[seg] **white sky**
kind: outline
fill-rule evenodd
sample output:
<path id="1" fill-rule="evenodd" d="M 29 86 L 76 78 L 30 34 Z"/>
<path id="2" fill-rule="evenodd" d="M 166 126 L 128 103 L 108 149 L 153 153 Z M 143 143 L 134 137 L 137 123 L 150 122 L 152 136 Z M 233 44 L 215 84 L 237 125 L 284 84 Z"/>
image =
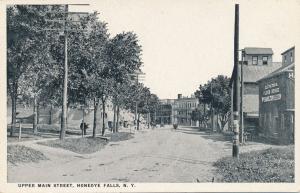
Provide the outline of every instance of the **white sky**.
<path id="1" fill-rule="evenodd" d="M 233 47 L 234 13 L 234 1 L 190 0 L 100 0 L 96 2 L 90 2 L 91 5 L 87 8 L 76 8 L 76 10 L 97 10 L 100 14 L 100 19 L 108 23 L 109 32 L 112 36 L 123 31 L 134 31 L 138 36 L 143 49 L 143 59 L 144 65 L 143 70 L 146 74 L 144 84 L 150 88 L 152 92 L 156 94 L 161 98 L 176 98 L 177 94 L 181 93 L 185 96 L 192 94 L 199 86 L 218 74 L 231 75 L 233 64 Z M 250 0 L 246 1 L 239 1 L 240 7 L 240 49 L 246 46 L 265 47 L 271 47 L 274 52 L 273 61 L 281 61 L 281 53 L 285 50 L 295 45 L 296 34 L 300 34 L 299 29 L 300 24 L 298 11 L 300 7 L 300 1 L 279 0 L 265 1 Z"/>

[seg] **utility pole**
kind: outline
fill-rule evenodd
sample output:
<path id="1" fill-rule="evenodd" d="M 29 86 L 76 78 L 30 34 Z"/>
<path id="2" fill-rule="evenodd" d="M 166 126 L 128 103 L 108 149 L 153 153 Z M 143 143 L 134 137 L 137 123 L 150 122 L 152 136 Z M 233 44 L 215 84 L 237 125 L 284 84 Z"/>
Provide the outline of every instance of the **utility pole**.
<path id="1" fill-rule="evenodd" d="M 64 63 L 63 70 L 64 68 L 63 88 L 63 92 L 62 97 L 63 101 L 62 105 L 61 124 L 60 138 L 62 141 L 65 137 L 65 135 L 67 124 L 67 113 L 68 93 L 67 94 L 68 86 L 68 32 L 71 31 L 85 31 L 87 30 L 73 29 L 68 29 L 67 23 L 72 22 L 79 22 L 77 21 L 72 21 L 68 19 L 69 14 L 83 14 L 87 15 L 89 13 L 83 12 L 69 12 L 69 5 L 90 5 L 88 4 L 66 4 L 64 5 L 65 7 L 64 12 L 47 12 L 49 13 L 60 14 L 64 13 L 64 16 L 62 20 L 47 20 L 45 21 L 56 22 L 63 22 L 63 29 L 46 29 L 43 31 L 62 31 L 64 36 Z"/>
<path id="2" fill-rule="evenodd" d="M 241 99 L 240 108 L 240 141 L 238 141 L 242 144 L 244 144 L 244 123 L 243 108 L 243 104 L 244 88 L 243 72 L 244 60 L 244 50 L 241 50 L 242 59 L 241 66 L 241 75 L 240 73 L 241 79 L 241 85 L 240 88 L 241 86 L 240 94 L 241 96 L 240 101 Z"/>
<path id="3" fill-rule="evenodd" d="M 136 99 L 135 108 L 135 120 L 136 130 L 139 130 L 138 126 L 140 125 L 137 123 L 138 121 L 137 117 L 138 105 L 138 98 Z M 138 89 L 138 78 L 139 74 L 136 74 L 137 78 L 136 76 L 136 83 Z"/>
<path id="4" fill-rule="evenodd" d="M 68 78 L 68 33 L 66 29 L 67 28 L 68 10 L 68 5 L 65 5 L 64 24 L 64 74 L 63 89 L 63 93 L 62 116 L 62 122 L 61 126 L 60 139 L 64 139 L 65 138 L 65 134 L 67 118 L 67 104 L 68 98 L 67 100 L 68 94 L 67 96 Z"/>
<path id="5" fill-rule="evenodd" d="M 212 82 L 215 80 L 212 80 L 211 83 L 211 89 L 210 87 L 211 91 L 212 98 L 211 105 L 211 118 L 212 128 L 212 132 L 214 132 L 215 125 L 214 122 L 214 114 L 215 114 L 213 106 L 214 100 L 213 92 L 213 88 L 212 88 L 214 83 Z"/>
<path id="6" fill-rule="evenodd" d="M 138 96 L 135 103 L 135 117 L 134 124 L 136 129 L 139 130 L 139 124 L 136 122 L 139 120 L 138 115 L 138 100 L 139 102 Z M 139 76 L 140 75 L 141 75 L 141 79 L 143 80 L 145 73 L 144 73 L 139 70 L 135 70 L 137 71 L 132 74 L 136 81 L 135 83 L 137 87 L 138 89 Z M 137 89 L 137 97 L 139 93 L 138 94 L 139 90 Z"/>
<path id="7" fill-rule="evenodd" d="M 233 99 L 233 133 L 234 131 L 233 143 L 232 156 L 236 158 L 239 158 L 239 122 L 240 96 L 240 83 L 239 76 L 240 78 L 239 64 L 238 66 L 239 60 L 239 4 L 235 4 L 235 15 L 234 36 L 234 78 L 233 82 L 234 86 Z"/>

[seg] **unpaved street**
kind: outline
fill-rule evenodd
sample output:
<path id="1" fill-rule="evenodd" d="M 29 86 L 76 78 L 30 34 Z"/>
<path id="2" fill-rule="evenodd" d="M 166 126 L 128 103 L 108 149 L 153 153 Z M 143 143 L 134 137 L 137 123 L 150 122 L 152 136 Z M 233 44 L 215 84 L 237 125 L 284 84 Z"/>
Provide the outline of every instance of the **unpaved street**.
<path id="1" fill-rule="evenodd" d="M 165 127 L 152 130 L 143 130 L 135 133 L 134 138 L 126 141 L 116 142 L 110 142 L 105 148 L 98 152 L 84 155 L 75 153 L 61 149 L 39 145 L 32 142 L 21 142 L 27 146 L 32 147 L 44 153 L 49 160 L 36 163 L 20 163 L 17 165 L 8 164 L 8 181 L 11 182 L 129 182 L 210 182 L 215 175 L 212 164 L 218 159 L 225 156 L 231 156 L 231 142 L 225 140 L 225 138 L 219 134 L 208 134 L 203 132 L 199 132 L 197 128 L 180 127 L 178 130 L 174 131 L 169 127 Z M 263 149 L 268 147 L 268 145 L 251 143 L 241 148 L 241 152 L 257 149 Z"/>

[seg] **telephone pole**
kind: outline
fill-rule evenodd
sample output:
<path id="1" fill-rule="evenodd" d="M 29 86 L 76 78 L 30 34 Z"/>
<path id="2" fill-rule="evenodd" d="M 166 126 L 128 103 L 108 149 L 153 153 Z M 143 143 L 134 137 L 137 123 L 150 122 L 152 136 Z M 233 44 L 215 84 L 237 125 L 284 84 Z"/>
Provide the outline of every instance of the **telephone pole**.
<path id="1" fill-rule="evenodd" d="M 241 75 L 240 96 L 240 101 L 241 99 L 240 104 L 240 140 L 239 142 L 243 145 L 245 140 L 244 139 L 244 121 L 243 108 L 243 104 L 244 88 L 244 82 L 243 78 L 244 76 L 243 72 L 244 60 L 244 50 L 241 50 L 241 55 L 242 59 L 241 66 L 241 72 L 240 77 Z"/>
<path id="2" fill-rule="evenodd" d="M 63 67 L 64 71 L 63 82 L 63 88 L 62 101 L 63 101 L 62 105 L 61 124 L 60 138 L 62 141 L 65 137 L 65 135 L 67 124 L 67 112 L 68 94 L 67 89 L 68 91 L 68 32 L 71 31 L 87 31 L 83 29 L 68 29 L 68 23 L 73 22 L 77 22 L 79 21 L 69 20 L 68 18 L 70 13 L 71 14 L 75 14 L 80 15 L 78 14 L 83 14 L 87 15 L 89 13 L 83 12 L 69 12 L 69 5 L 81 5 L 79 6 L 86 5 L 90 5 L 88 4 L 65 4 L 64 11 L 57 11 L 49 12 L 47 13 L 62 14 L 62 12 L 64 16 L 62 20 L 57 19 L 55 20 L 47 20 L 45 21 L 63 23 L 63 29 L 44 29 L 44 31 L 59 31 L 63 32 L 64 38 L 64 63 Z"/>
<path id="3" fill-rule="evenodd" d="M 214 80 L 212 79 L 211 83 L 211 87 L 210 87 L 212 99 L 211 104 L 211 120 L 212 132 L 214 132 L 215 128 L 214 115 L 215 113 L 213 105 L 214 101 L 213 88 Z"/>
<path id="4" fill-rule="evenodd" d="M 234 36 L 234 80 L 233 103 L 233 130 L 234 134 L 233 141 L 232 156 L 236 158 L 239 158 L 239 120 L 240 100 L 240 82 L 239 77 L 240 79 L 239 60 L 239 4 L 235 4 L 235 15 Z"/>
<path id="5" fill-rule="evenodd" d="M 68 81 L 68 33 L 67 28 L 68 10 L 68 5 L 65 5 L 64 30 L 64 72 L 63 91 L 63 95 L 62 100 L 63 98 L 62 111 L 62 117 L 61 122 L 62 120 L 61 126 L 60 139 L 64 139 L 65 137 L 65 133 L 67 122 L 67 107 L 68 97 L 67 93 Z"/>
<path id="6" fill-rule="evenodd" d="M 137 97 L 135 103 L 135 117 L 134 121 L 135 129 L 138 130 L 139 130 L 139 125 L 138 120 L 139 122 L 138 111 L 138 106 L 139 98 L 138 100 L 139 95 L 139 91 L 137 88 Z M 135 80 L 136 87 L 138 88 L 138 85 L 139 81 L 142 81 L 144 77 L 145 73 L 144 74 L 141 70 L 137 69 L 133 74 L 130 75 L 133 76 Z"/>

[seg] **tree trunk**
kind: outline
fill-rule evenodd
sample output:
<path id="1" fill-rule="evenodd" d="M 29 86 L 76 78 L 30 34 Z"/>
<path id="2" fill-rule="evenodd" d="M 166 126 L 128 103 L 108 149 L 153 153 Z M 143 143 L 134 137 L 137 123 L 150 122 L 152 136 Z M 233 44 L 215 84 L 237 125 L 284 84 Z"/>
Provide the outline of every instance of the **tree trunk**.
<path id="1" fill-rule="evenodd" d="M 217 123 L 216 122 L 217 125 L 217 129 L 216 127 L 217 131 L 217 132 L 221 132 L 221 128 L 219 122 L 219 113 L 216 114 L 217 118 L 216 117 Z"/>
<path id="2" fill-rule="evenodd" d="M 212 105 L 211 106 L 211 121 L 212 125 L 211 123 L 212 128 L 211 129 L 213 133 L 215 125 L 214 122 L 214 109 Z"/>
<path id="3" fill-rule="evenodd" d="M 40 122 L 40 105 L 41 104 L 37 103 L 37 126 Z"/>
<path id="4" fill-rule="evenodd" d="M 93 138 L 97 137 L 96 136 L 97 122 L 97 114 L 98 106 L 98 102 L 96 98 L 94 98 L 94 111 L 93 126 Z"/>
<path id="5" fill-rule="evenodd" d="M 204 121 L 203 119 L 204 128 L 206 129 L 207 128 L 207 124 L 206 113 L 206 105 L 204 102 L 204 108 L 203 115 Z"/>
<path id="6" fill-rule="evenodd" d="M 119 122 L 120 108 L 118 104 L 117 105 L 117 120 L 116 124 L 117 122 L 116 127 L 116 132 L 120 131 L 119 130 Z"/>
<path id="7" fill-rule="evenodd" d="M 116 132 L 116 115 L 117 117 L 116 112 L 116 105 L 117 104 L 113 103 L 113 120 L 112 131 L 115 132 Z"/>
<path id="8" fill-rule="evenodd" d="M 33 133 L 36 134 L 37 134 L 37 121 L 38 123 L 37 118 L 37 101 L 36 97 L 34 97 L 33 112 Z"/>
<path id="9" fill-rule="evenodd" d="M 13 133 L 16 127 L 16 104 L 17 100 L 16 93 L 13 91 L 11 95 L 12 103 L 12 122 L 10 130 L 10 135 L 12 138 L 13 134 Z"/>
<path id="10" fill-rule="evenodd" d="M 147 127 L 149 130 L 150 126 L 150 112 L 148 112 L 147 117 Z"/>
<path id="11" fill-rule="evenodd" d="M 49 114 L 49 122 L 50 126 L 52 123 L 52 111 L 53 107 L 51 103 Z"/>
<path id="12" fill-rule="evenodd" d="M 65 120 L 66 124 L 65 128 L 67 131 L 68 127 L 68 116 L 70 103 L 67 103 L 66 115 L 66 119 Z"/>
<path id="13" fill-rule="evenodd" d="M 103 120 L 102 121 L 102 136 L 104 136 L 105 130 L 105 111 L 106 113 L 105 105 L 105 101 L 103 98 L 102 101 L 103 112 L 102 116 Z"/>
<path id="14" fill-rule="evenodd" d="M 137 118 L 137 130 L 139 130 L 140 118 L 140 113 L 138 113 Z"/>

